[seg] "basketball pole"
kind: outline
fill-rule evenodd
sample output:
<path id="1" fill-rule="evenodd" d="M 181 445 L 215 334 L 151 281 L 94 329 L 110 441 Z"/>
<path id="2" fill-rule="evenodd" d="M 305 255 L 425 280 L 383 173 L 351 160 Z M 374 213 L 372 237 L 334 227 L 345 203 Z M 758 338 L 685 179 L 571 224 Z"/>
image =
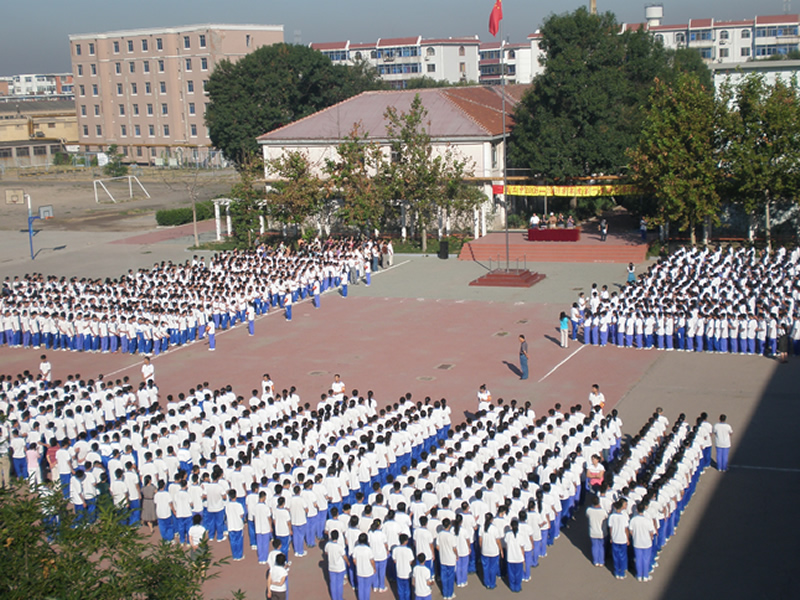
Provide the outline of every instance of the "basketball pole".
<path id="1" fill-rule="evenodd" d="M 34 216 L 32 213 L 31 198 L 29 194 L 24 194 L 27 201 L 28 213 L 28 229 L 31 260 L 35 260 L 35 256 L 33 246 L 33 230 L 32 225 L 35 220 L 41 218 L 38 216 Z"/>

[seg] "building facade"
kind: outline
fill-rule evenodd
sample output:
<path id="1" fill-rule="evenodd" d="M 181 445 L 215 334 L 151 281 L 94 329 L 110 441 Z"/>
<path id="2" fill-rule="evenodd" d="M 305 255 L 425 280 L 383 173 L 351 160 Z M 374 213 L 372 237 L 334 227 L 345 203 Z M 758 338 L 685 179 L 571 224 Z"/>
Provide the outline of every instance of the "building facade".
<path id="1" fill-rule="evenodd" d="M 425 77 L 454 84 L 458 83 L 477 82 L 479 78 L 478 57 L 480 42 L 476 37 L 425 39 L 419 36 L 402 38 L 379 38 L 375 43 L 353 43 L 349 41 L 324 43 L 311 43 L 310 47 L 320 51 L 334 63 L 352 65 L 364 61 L 375 69 L 380 78 L 396 89 L 404 89 L 410 79 Z"/>
<path id="2" fill-rule="evenodd" d="M 503 83 L 501 74 L 505 71 L 505 84 L 529 84 L 535 76 L 532 61 L 533 56 L 532 45 L 523 43 L 514 44 L 504 41 L 480 44 L 479 67 L 481 84 L 496 85 Z"/>
<path id="3" fill-rule="evenodd" d="M 263 46 L 283 42 L 283 25 L 211 25 L 134 30 L 69 36 L 80 144 L 85 151 L 102 151 L 114 144 L 132 162 L 144 164 L 202 164 L 221 159 L 212 149 L 205 123 L 205 111 L 208 100 L 205 86 L 216 64 L 225 59 L 234 61 Z"/>
<path id="4" fill-rule="evenodd" d="M 78 143 L 78 130 L 74 102 L 70 100 L 48 99 L 46 100 L 19 100 L 11 102 L 0 102 L 0 165 L 7 167 L 25 167 L 50 165 L 56 153 L 64 151 L 66 145 Z"/>

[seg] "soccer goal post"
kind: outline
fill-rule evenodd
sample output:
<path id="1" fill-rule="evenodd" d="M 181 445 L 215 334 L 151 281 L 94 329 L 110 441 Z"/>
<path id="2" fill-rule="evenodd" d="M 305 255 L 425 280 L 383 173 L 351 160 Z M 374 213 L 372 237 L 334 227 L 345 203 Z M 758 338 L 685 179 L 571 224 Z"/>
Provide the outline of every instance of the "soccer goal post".
<path id="1" fill-rule="evenodd" d="M 100 199 L 106 196 L 113 202 L 117 204 L 117 200 L 109 187 L 110 186 L 119 194 L 113 184 L 117 182 L 117 188 L 122 184 L 123 188 L 127 187 L 128 199 L 134 198 L 134 182 L 141 190 L 147 198 L 151 197 L 137 176 L 131 175 L 93 180 L 94 192 L 96 203 L 100 203 Z M 126 187 L 123 182 L 128 182 Z M 104 196 L 100 190 L 105 194 Z"/>

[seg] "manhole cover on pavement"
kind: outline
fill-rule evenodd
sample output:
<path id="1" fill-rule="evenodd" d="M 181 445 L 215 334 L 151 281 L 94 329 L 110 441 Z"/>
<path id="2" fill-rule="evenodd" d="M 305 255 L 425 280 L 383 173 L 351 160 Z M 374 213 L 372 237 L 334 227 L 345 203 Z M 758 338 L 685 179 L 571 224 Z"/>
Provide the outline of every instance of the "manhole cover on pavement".
<path id="1" fill-rule="evenodd" d="M 429 376 L 421 376 L 416 378 L 418 379 L 416 380 L 423 381 L 431 381 L 435 380 L 435 377 Z"/>
<path id="2" fill-rule="evenodd" d="M 312 371 L 308 373 L 308 375 L 313 376 L 318 376 L 326 374 L 326 371 Z"/>
<path id="3" fill-rule="evenodd" d="M 515 322 L 518 324 L 527 324 L 529 322 L 528 319 L 522 319 Z"/>
<path id="4" fill-rule="evenodd" d="M 508 335 L 510 334 L 506 331 L 501 331 L 494 334 L 493 335 L 497 337 L 503 337 Z"/>
<path id="5" fill-rule="evenodd" d="M 572 291 L 583 291 L 584 288 L 580 287 L 576 287 L 578 288 L 572 288 Z"/>
<path id="6" fill-rule="evenodd" d="M 437 366 L 436 369 L 441 370 L 449 370 L 453 368 L 455 364 L 444 363 Z"/>

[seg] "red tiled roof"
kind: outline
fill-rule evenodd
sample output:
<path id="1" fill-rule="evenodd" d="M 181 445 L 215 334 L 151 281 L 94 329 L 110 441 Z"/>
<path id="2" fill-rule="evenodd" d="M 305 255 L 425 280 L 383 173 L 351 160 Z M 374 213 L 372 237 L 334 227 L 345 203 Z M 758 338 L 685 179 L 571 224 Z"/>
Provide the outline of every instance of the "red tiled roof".
<path id="1" fill-rule="evenodd" d="M 348 42 L 344 42 L 315 43 L 311 43 L 311 48 L 320 51 L 328 50 L 347 49 Z"/>
<path id="2" fill-rule="evenodd" d="M 651 31 L 676 31 L 685 30 L 688 28 L 688 24 L 679 24 L 677 25 L 664 25 L 652 26 L 648 29 Z"/>
<path id="3" fill-rule="evenodd" d="M 481 51 L 492 50 L 499 50 L 501 46 L 501 42 L 488 42 L 484 43 L 481 43 L 480 48 Z"/>
<path id="4" fill-rule="evenodd" d="M 392 107 L 399 112 L 408 111 L 414 98 L 418 93 L 428 114 L 429 132 L 433 139 L 496 137 L 502 135 L 502 88 L 498 86 L 471 86 L 467 87 L 380 91 L 366 92 L 292 123 L 258 137 L 259 142 L 276 144 L 306 141 L 334 143 L 344 139 L 351 131 L 355 124 L 360 123 L 362 128 L 372 139 L 379 140 L 388 138 L 384 115 L 388 107 Z M 529 85 L 506 85 L 506 128 L 509 132 L 514 121 L 511 115 L 515 104 Z"/>
<path id="5" fill-rule="evenodd" d="M 529 39 L 540 39 L 542 36 L 542 34 L 538 32 L 535 32 L 530 34 L 526 37 Z"/>
<path id="6" fill-rule="evenodd" d="M 705 19 L 690 19 L 689 24 L 689 29 L 696 28 L 707 28 L 712 27 L 713 23 L 713 18 L 707 18 Z"/>
<path id="7" fill-rule="evenodd" d="M 403 46 L 417 45 L 421 39 L 419 35 L 415 37 L 392 38 L 380 39 L 379 38 L 377 46 L 382 48 L 386 47 Z"/>
<path id="8" fill-rule="evenodd" d="M 786 14 L 784 15 L 756 16 L 756 25 L 771 24 L 797 24 L 800 18 L 797 14 Z"/>
<path id="9" fill-rule="evenodd" d="M 376 43 L 353 43 L 355 44 L 350 44 L 350 49 L 371 49 L 376 48 Z"/>
<path id="10" fill-rule="evenodd" d="M 476 45 L 480 44 L 480 40 L 473 37 L 468 37 L 464 38 L 446 38 L 424 39 L 422 40 L 420 45 L 446 45 L 450 44 L 459 45 Z"/>

